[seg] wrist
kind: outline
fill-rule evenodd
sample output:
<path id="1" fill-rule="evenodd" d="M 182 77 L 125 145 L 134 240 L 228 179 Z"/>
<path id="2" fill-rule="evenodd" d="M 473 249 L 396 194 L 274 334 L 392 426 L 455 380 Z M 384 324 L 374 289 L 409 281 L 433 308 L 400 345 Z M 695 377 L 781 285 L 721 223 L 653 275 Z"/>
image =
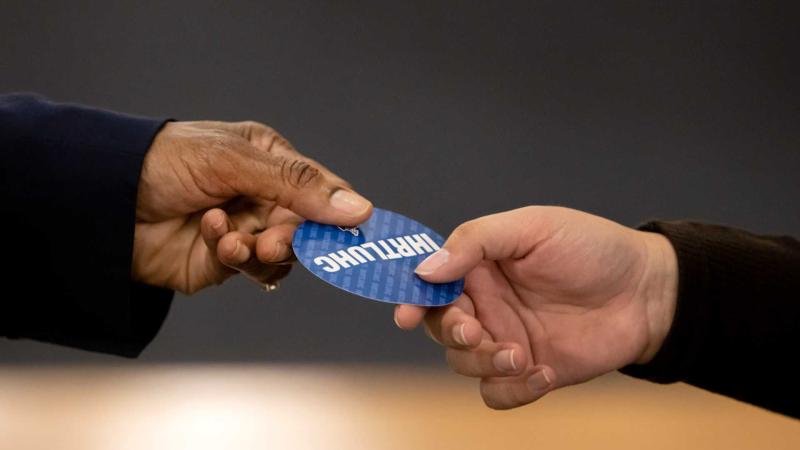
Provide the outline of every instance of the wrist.
<path id="1" fill-rule="evenodd" d="M 647 328 L 647 341 L 642 352 L 635 362 L 637 364 L 646 364 L 656 355 L 661 348 L 671 328 L 677 303 L 678 281 L 678 269 L 677 256 L 672 245 L 666 237 L 658 233 L 640 232 L 645 244 L 647 257 L 643 283 L 644 288 L 641 292 L 645 306 L 645 317 Z"/>

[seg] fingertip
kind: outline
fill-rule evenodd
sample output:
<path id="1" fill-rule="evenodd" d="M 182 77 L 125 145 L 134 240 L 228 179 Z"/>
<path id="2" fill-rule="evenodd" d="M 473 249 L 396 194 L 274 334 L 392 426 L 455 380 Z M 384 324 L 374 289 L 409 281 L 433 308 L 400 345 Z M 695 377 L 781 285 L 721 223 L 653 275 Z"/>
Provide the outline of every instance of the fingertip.
<path id="1" fill-rule="evenodd" d="M 423 319 L 426 313 L 426 309 L 418 306 L 410 305 L 397 305 L 394 310 L 394 319 L 395 323 L 399 328 L 407 331 L 415 329 Z"/>
<path id="2" fill-rule="evenodd" d="M 511 343 L 509 344 L 501 344 L 500 348 L 492 357 L 492 362 L 494 366 L 499 372 L 505 376 L 516 375 L 521 373 L 525 368 L 527 364 L 525 353 L 522 350 L 518 345 Z"/>
<path id="3" fill-rule="evenodd" d="M 465 320 L 460 328 L 459 333 L 464 340 L 463 345 L 468 348 L 474 348 L 480 345 L 483 335 L 483 329 L 480 323 L 476 319 L 465 314 Z"/>
<path id="4" fill-rule="evenodd" d="M 355 216 L 356 225 L 366 222 L 372 215 L 374 210 L 374 206 L 372 202 L 356 192 L 356 194 L 361 198 L 364 203 L 364 208 L 359 215 Z"/>
<path id="5" fill-rule="evenodd" d="M 532 395 L 528 390 L 523 380 L 519 381 L 519 376 L 513 377 L 492 377 L 482 378 L 480 385 L 480 394 L 485 404 L 490 408 L 496 410 L 508 410 L 534 402 L 544 394 Z"/>
<path id="6" fill-rule="evenodd" d="M 556 377 L 555 371 L 549 366 L 540 365 L 533 368 L 533 371 L 526 381 L 526 384 L 531 393 L 537 397 L 540 397 L 549 391 L 552 390 L 555 385 Z"/>
<path id="7" fill-rule="evenodd" d="M 509 410 L 522 405 L 516 403 L 505 399 L 499 399 L 495 397 L 482 394 L 482 398 L 485 405 L 491 409 L 499 411 Z"/>
<path id="8" fill-rule="evenodd" d="M 291 244 L 296 227 L 295 223 L 283 223 L 268 228 L 258 235 L 256 245 L 256 255 L 259 261 L 263 263 L 275 263 L 284 262 L 292 258 L 292 251 Z"/>
<path id="9" fill-rule="evenodd" d="M 540 365 L 529 368 L 519 375 L 515 376 L 490 377 L 482 378 L 480 386 L 481 395 L 486 405 L 493 409 L 505 410 L 517 407 L 537 401 L 545 395 L 558 387 L 555 371 L 549 366 Z"/>
<path id="10" fill-rule="evenodd" d="M 229 231 L 227 226 L 228 216 L 224 211 L 218 208 L 214 208 L 205 212 L 201 219 L 201 231 L 204 239 L 209 240 L 218 239 Z"/>
<path id="11" fill-rule="evenodd" d="M 330 205 L 340 218 L 336 220 L 340 222 L 340 225 L 354 226 L 360 224 L 369 219 L 374 208 L 371 202 L 356 192 L 346 188 L 340 187 L 333 192 L 329 199 Z"/>
<path id="12" fill-rule="evenodd" d="M 454 281 L 462 278 L 480 262 L 480 258 L 469 258 L 465 259 L 461 252 L 444 247 L 431 254 L 422 261 L 415 269 L 415 274 L 425 281 L 432 283 L 445 283 Z"/>
<path id="13" fill-rule="evenodd" d="M 271 257 L 270 262 L 277 262 L 284 261 L 290 258 L 292 252 L 289 246 L 281 240 L 275 242 L 272 258 Z"/>
<path id="14" fill-rule="evenodd" d="M 217 252 L 219 258 L 225 265 L 234 266 L 244 263 L 250 258 L 251 251 L 241 233 L 235 232 L 231 232 L 222 237 L 218 243 Z"/>
<path id="15" fill-rule="evenodd" d="M 467 322 L 462 322 L 454 325 L 450 330 L 451 340 L 455 343 L 457 348 L 473 348 L 480 344 L 480 337 L 475 338 L 476 334 L 473 330 L 475 328 L 470 326 Z"/>
<path id="16" fill-rule="evenodd" d="M 481 323 L 475 318 L 458 307 L 450 306 L 444 312 L 442 316 L 432 315 L 428 325 L 438 329 L 442 341 L 446 346 L 458 349 L 471 349 L 480 345 L 483 339 L 483 329 Z"/>
<path id="17" fill-rule="evenodd" d="M 227 263 L 231 258 L 235 250 L 237 241 L 236 237 L 233 233 L 229 233 L 222 237 L 219 241 L 217 245 L 217 254 L 220 260 Z"/>
<path id="18" fill-rule="evenodd" d="M 442 248 L 428 256 L 416 267 L 414 273 L 427 281 L 432 281 L 436 272 L 450 260 L 450 253 L 446 248 Z"/>
<path id="19" fill-rule="evenodd" d="M 400 307 L 401 306 L 397 306 L 393 308 L 393 320 L 395 324 L 398 328 L 403 329 L 403 328 L 398 320 L 398 311 Z"/>

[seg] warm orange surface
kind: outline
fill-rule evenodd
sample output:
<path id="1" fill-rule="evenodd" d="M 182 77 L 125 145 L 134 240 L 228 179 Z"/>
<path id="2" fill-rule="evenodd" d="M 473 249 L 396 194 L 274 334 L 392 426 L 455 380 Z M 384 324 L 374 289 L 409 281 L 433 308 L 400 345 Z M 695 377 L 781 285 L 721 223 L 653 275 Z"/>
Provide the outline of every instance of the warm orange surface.
<path id="1" fill-rule="evenodd" d="M 0 368 L 0 449 L 9 449 L 245 449 L 615 449 L 800 449 L 800 423 L 682 385 L 663 387 L 612 375 L 590 384 L 556 392 L 534 405 L 501 413 L 483 407 L 475 382 L 440 371 L 395 367 L 281 366 L 232 365 L 222 366 L 190 365 L 186 366 L 137 366 L 131 369 L 92 367 L 54 368 Z"/>

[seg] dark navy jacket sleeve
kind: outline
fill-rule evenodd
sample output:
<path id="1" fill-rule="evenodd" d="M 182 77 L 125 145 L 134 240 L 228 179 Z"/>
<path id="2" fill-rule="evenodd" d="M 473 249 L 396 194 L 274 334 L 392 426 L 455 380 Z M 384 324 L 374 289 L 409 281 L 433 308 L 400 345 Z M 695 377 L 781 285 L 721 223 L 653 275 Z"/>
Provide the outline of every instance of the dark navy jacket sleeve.
<path id="1" fill-rule="evenodd" d="M 33 94 L 0 95 L 0 146 L 2 165 L 0 169 L 1 230 L 4 243 L 3 295 L 0 299 L 0 335 L 10 338 L 26 338 L 131 357 L 137 357 L 158 331 L 169 309 L 173 292 L 131 282 L 131 267 L 138 179 L 145 154 L 164 121 L 125 115 L 74 105 L 51 103 Z"/>

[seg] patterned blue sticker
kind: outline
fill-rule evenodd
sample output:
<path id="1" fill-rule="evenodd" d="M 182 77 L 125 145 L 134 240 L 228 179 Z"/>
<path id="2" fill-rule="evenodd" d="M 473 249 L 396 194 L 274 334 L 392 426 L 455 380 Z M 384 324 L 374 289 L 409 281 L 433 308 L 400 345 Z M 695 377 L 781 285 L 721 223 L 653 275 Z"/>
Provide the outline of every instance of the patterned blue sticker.
<path id="1" fill-rule="evenodd" d="M 301 224 L 295 232 L 292 245 L 298 260 L 313 274 L 327 282 L 342 289 L 366 298 L 389 303 L 411 304 L 429 307 L 446 305 L 454 301 L 463 291 L 463 279 L 450 283 L 438 284 L 428 283 L 413 273 L 417 265 L 430 254 L 438 250 L 444 241 L 440 235 L 431 229 L 415 221 L 396 213 L 375 207 L 371 219 L 356 228 L 346 228 L 307 221 Z"/>

